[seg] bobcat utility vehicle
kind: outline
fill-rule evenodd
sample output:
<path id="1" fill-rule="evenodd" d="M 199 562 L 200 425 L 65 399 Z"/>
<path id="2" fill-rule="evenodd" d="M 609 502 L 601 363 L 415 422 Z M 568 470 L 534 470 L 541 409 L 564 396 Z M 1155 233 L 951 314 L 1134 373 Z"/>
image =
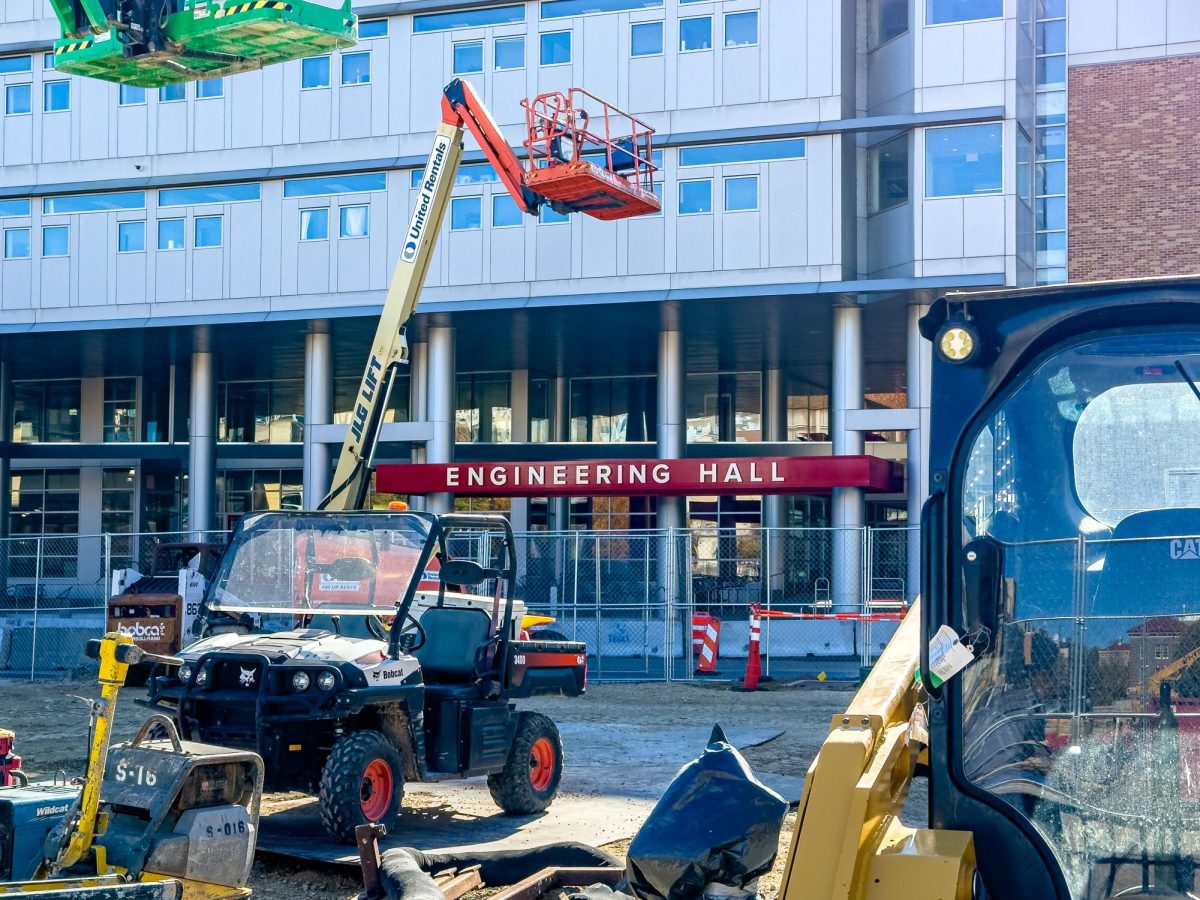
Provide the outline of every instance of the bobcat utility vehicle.
<path id="1" fill-rule="evenodd" d="M 517 711 L 512 700 L 545 693 L 579 696 L 585 688 L 586 651 L 582 642 L 522 640 L 524 604 L 509 595 L 515 572 L 511 526 L 504 517 L 393 512 L 323 512 L 250 513 L 240 521 L 209 589 L 195 632 L 199 640 L 182 651 L 182 667 L 150 679 L 149 704 L 174 716 L 184 739 L 258 751 L 266 763 L 266 789 L 318 792 L 324 827 L 337 840 L 352 841 L 357 824 L 394 824 L 400 813 L 404 784 L 486 775 L 493 798 L 509 814 L 534 814 L 547 808 L 558 791 L 564 757 L 555 723 L 541 714 Z M 450 556 L 448 545 L 473 548 L 489 565 Z"/>

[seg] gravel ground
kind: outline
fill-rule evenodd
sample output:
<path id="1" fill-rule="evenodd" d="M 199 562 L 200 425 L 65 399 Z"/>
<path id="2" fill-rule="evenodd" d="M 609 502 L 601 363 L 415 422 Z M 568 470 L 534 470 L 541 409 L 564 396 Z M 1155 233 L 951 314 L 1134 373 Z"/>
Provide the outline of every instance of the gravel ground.
<path id="1" fill-rule="evenodd" d="M 789 688 L 778 686 L 751 694 L 731 692 L 725 685 L 673 684 L 593 685 L 583 698 L 542 698 L 526 703 L 560 721 L 591 723 L 601 727 L 627 723 L 670 726 L 709 726 L 716 722 L 728 727 L 769 728 L 781 731 L 782 736 L 744 753 L 755 770 L 803 776 L 827 733 L 832 716 L 844 709 L 852 693 L 841 687 Z M 86 754 L 87 705 L 77 698 L 97 695 L 95 682 L 45 682 L 34 684 L 0 681 L 0 725 L 17 732 L 17 750 L 30 774 L 49 775 L 60 769 L 75 775 L 81 772 Z M 291 900 L 300 896 L 345 900 L 356 897 L 360 884 L 354 870 L 316 868 L 279 860 L 263 854 L 256 863 L 250 884 L 259 900 Z M 132 702 L 137 692 L 131 689 L 123 695 L 114 731 L 116 741 L 131 738 L 144 716 L 144 710 Z M 783 852 L 773 872 L 762 879 L 761 892 L 770 898 L 778 891 Z M 781 851 L 787 851 L 795 814 L 791 814 L 781 836 Z M 278 795 L 265 798 L 267 808 L 289 798 Z M 623 856 L 626 841 L 604 848 Z"/>

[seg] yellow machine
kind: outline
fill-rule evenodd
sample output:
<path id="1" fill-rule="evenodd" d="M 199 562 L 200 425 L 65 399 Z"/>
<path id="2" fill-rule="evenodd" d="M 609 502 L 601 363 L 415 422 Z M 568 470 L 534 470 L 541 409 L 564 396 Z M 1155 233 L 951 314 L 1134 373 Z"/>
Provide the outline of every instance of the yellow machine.
<path id="1" fill-rule="evenodd" d="M 970 900 L 983 897 L 1061 900 L 1200 897 L 1200 715 L 1172 694 L 1170 679 L 1200 657 L 1199 650 L 1149 679 L 1141 661 L 1168 650 L 1147 636 L 1176 633 L 1195 618 L 1200 586 L 1200 493 L 1189 487 L 1200 468 L 1200 279 L 1189 277 L 946 296 L 920 323 L 933 348 L 929 496 L 922 515 L 922 595 L 828 737 L 807 775 L 781 893 L 783 900 Z M 928 810 L 920 793 L 908 797 L 915 777 L 928 782 Z"/>
<path id="2" fill-rule="evenodd" d="M 88 644 L 88 655 L 98 660 L 101 698 L 93 704 L 88 761 L 79 797 L 46 842 L 44 864 L 34 881 L 0 884 L 0 896 L 12 894 L 78 892 L 103 887 L 105 900 L 182 897 L 186 900 L 218 900 L 249 897 L 246 885 L 253 862 L 263 779 L 263 763 L 257 754 L 179 740 L 173 721 L 160 715 L 149 718 L 131 742 L 110 746 L 117 699 L 130 666 L 145 663 L 178 665 L 179 659 L 148 655 L 123 634 L 111 633 Z"/>

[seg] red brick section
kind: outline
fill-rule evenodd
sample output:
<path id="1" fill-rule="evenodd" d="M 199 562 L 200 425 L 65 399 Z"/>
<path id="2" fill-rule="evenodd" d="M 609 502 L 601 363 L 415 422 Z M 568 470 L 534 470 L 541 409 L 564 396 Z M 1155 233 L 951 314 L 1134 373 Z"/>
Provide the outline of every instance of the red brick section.
<path id="1" fill-rule="evenodd" d="M 1068 260 L 1070 281 L 1200 273 L 1200 56 L 1189 56 L 1075 67 L 1069 69 L 1068 168 Z"/>

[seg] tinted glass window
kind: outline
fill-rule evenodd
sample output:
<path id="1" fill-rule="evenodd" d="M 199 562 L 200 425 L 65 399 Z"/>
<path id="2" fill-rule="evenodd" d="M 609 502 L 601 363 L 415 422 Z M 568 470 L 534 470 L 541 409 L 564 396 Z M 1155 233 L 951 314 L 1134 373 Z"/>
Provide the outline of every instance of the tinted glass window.
<path id="1" fill-rule="evenodd" d="M 525 64 L 525 37 L 511 37 L 509 38 L 496 38 L 494 45 L 494 67 L 498 70 L 515 69 L 522 68 Z"/>
<path id="2" fill-rule="evenodd" d="M 12 56 L 0 57 L 0 74 L 10 74 L 31 71 L 32 63 L 32 57 L 29 55 L 20 55 L 18 56 Z"/>
<path id="3" fill-rule="evenodd" d="M 18 115 L 31 113 L 31 85 L 27 84 L 19 84 L 6 87 L 6 102 L 5 111 L 7 115 Z"/>
<path id="4" fill-rule="evenodd" d="M 465 198 L 453 198 L 451 206 L 451 230 L 469 230 L 481 228 L 481 206 L 482 202 L 480 197 L 467 197 Z"/>
<path id="5" fill-rule="evenodd" d="M 43 213 L 48 214 L 61 214 L 95 212 L 117 210 L 144 209 L 146 204 L 146 196 L 144 192 L 120 192 L 105 194 L 92 194 L 70 195 L 58 197 L 48 197 L 43 199 Z"/>
<path id="6" fill-rule="evenodd" d="M 997 18 L 1003 14 L 1003 0 L 927 0 L 927 24 L 932 25 L 988 18 Z"/>
<path id="7" fill-rule="evenodd" d="M 301 240 L 306 241 L 327 239 L 328 235 L 329 212 L 328 208 L 301 209 L 300 218 Z"/>
<path id="8" fill-rule="evenodd" d="M 712 211 L 712 179 L 700 179 L 702 180 L 680 181 L 679 186 L 679 214 L 708 213 Z"/>
<path id="9" fill-rule="evenodd" d="M 158 250 L 179 250 L 184 248 L 184 221 L 180 219 L 160 220 L 158 226 Z"/>
<path id="10" fill-rule="evenodd" d="M 571 32 L 566 32 L 541 33 L 540 40 L 540 64 L 545 66 L 569 63 L 571 59 Z"/>
<path id="11" fill-rule="evenodd" d="M 259 200 L 261 195 L 261 185 L 257 183 L 243 183 L 239 184 L 217 185 L 200 187 L 165 189 L 159 191 L 159 207 L 204 204 Z"/>
<path id="12" fill-rule="evenodd" d="M 65 256 L 69 254 L 69 226 L 47 226 L 43 228 L 43 242 L 42 255 L 46 257 Z"/>
<path id="13" fill-rule="evenodd" d="M 663 53 L 663 22 L 648 22 L 646 23 L 635 23 L 631 25 L 631 56 L 639 56 L 657 55 Z"/>
<path id="14" fill-rule="evenodd" d="M 137 252 L 145 250 L 145 222 L 123 222 L 118 224 L 118 252 Z"/>
<path id="15" fill-rule="evenodd" d="M 710 16 L 683 19 L 679 20 L 679 33 L 680 37 L 679 50 L 686 51 L 707 50 L 712 48 L 712 20 Z"/>
<path id="16" fill-rule="evenodd" d="M 413 31 L 417 33 L 525 22 L 525 8 L 523 4 L 422 15 L 413 16 Z"/>
<path id="17" fill-rule="evenodd" d="M 505 227 L 521 225 L 523 220 L 523 213 L 509 194 L 498 194 L 493 196 L 492 227 Z"/>
<path id="18" fill-rule="evenodd" d="M 753 45 L 758 43 L 758 12 L 742 12 L 740 13 L 730 13 L 725 16 L 725 47 L 732 47 Z"/>
<path id="19" fill-rule="evenodd" d="M 453 46 L 452 61 L 454 74 L 468 74 L 483 72 L 483 41 L 457 42 Z"/>
<path id="20" fill-rule="evenodd" d="M 740 176 L 725 179 L 725 212 L 754 210 L 758 208 L 758 176 Z"/>
<path id="21" fill-rule="evenodd" d="M 366 52 L 344 54 L 342 58 L 341 81 L 342 85 L 348 85 L 370 83 L 370 54 Z"/>
<path id="22" fill-rule="evenodd" d="M 4 258 L 11 259 L 29 258 L 31 254 L 30 241 L 30 228 L 25 228 L 5 229 L 4 234 L 5 245 L 4 250 Z"/>
<path id="23" fill-rule="evenodd" d="M 43 84 L 44 102 L 44 111 L 49 112 L 64 111 L 70 109 L 70 81 L 53 81 Z"/>
<path id="24" fill-rule="evenodd" d="M 998 193 L 1002 190 L 1002 137 L 1003 127 L 1001 123 L 983 124 L 927 129 L 925 136 L 926 144 L 926 197 L 934 197 Z"/>
<path id="25" fill-rule="evenodd" d="M 369 236 L 369 206 L 348 206 L 340 208 L 340 238 L 360 238 Z"/>
<path id="26" fill-rule="evenodd" d="M 284 197 L 299 197 L 386 190 L 386 173 L 364 173 L 284 181 Z"/>
<path id="27" fill-rule="evenodd" d="M 711 145 L 707 146 L 680 148 L 679 153 L 679 165 L 684 166 L 718 165 L 728 163 L 751 162 L 804 157 L 806 149 L 805 139 L 801 138 L 744 143 Z"/>
<path id="28" fill-rule="evenodd" d="M 196 82 L 196 95 L 198 99 L 209 98 L 214 98 L 223 96 L 223 78 L 214 78 Z"/>
<path id="29" fill-rule="evenodd" d="M 222 243 L 222 216 L 204 216 L 195 218 L 195 228 L 194 247 L 199 248 L 219 247 Z"/>
<path id="30" fill-rule="evenodd" d="M 377 19 L 359 20 L 358 27 L 358 34 L 360 39 L 383 37 L 387 36 L 388 32 L 388 21 L 385 17 Z"/>
<path id="31" fill-rule="evenodd" d="M 31 201 L 27 199 L 22 200 L 0 200 L 0 217 L 29 216 L 31 212 Z"/>
<path id="32" fill-rule="evenodd" d="M 330 58 L 325 56 L 306 58 L 302 60 L 302 88 L 313 88 L 328 87 L 330 83 Z"/>
<path id="33" fill-rule="evenodd" d="M 663 0 L 541 0 L 541 18 L 545 19 L 590 14 L 663 7 Z"/>
<path id="34" fill-rule="evenodd" d="M 162 86 L 159 90 L 159 102 L 172 102 L 184 100 L 186 97 L 186 84 L 181 83 Z"/>

